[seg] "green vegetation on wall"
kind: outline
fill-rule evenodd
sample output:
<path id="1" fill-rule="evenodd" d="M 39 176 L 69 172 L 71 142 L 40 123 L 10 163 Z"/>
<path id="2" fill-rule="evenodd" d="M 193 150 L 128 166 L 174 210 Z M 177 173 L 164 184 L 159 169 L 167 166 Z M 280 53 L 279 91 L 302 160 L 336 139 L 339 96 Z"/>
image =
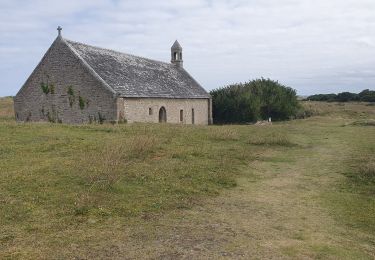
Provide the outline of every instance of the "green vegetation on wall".
<path id="1" fill-rule="evenodd" d="M 69 101 L 70 107 L 72 107 L 75 101 L 75 97 L 74 93 L 73 86 L 69 86 L 67 92 Z"/>
<path id="2" fill-rule="evenodd" d="M 51 94 L 55 94 L 55 86 L 52 84 L 50 84 L 42 82 L 41 85 L 40 84 L 42 90 L 44 94 L 48 95 L 49 93 Z"/>
<path id="3" fill-rule="evenodd" d="M 82 111 L 85 107 L 85 101 L 83 97 L 79 96 L 79 106 Z"/>
<path id="4" fill-rule="evenodd" d="M 265 120 L 270 117 L 274 120 L 285 120 L 295 116 L 299 108 L 296 92 L 294 89 L 285 86 L 276 81 L 262 78 L 245 83 L 236 84 L 214 90 L 210 92 L 213 99 L 213 112 L 214 122 L 219 123 L 242 123 L 253 122 L 261 119 Z"/>

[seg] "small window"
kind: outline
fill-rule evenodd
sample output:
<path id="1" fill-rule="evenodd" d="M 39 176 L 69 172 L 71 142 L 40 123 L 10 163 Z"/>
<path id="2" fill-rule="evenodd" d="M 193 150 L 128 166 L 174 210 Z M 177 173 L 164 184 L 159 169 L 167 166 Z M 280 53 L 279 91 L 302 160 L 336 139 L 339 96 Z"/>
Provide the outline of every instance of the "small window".
<path id="1" fill-rule="evenodd" d="M 183 122 L 183 110 L 180 110 L 180 122 Z"/>
<path id="2" fill-rule="evenodd" d="M 176 51 L 174 54 L 174 59 L 177 60 L 178 60 L 178 53 Z"/>
<path id="3" fill-rule="evenodd" d="M 194 107 L 192 110 L 192 124 L 195 124 L 195 120 Z"/>
<path id="4" fill-rule="evenodd" d="M 152 108 L 149 108 L 149 115 L 152 115 Z"/>

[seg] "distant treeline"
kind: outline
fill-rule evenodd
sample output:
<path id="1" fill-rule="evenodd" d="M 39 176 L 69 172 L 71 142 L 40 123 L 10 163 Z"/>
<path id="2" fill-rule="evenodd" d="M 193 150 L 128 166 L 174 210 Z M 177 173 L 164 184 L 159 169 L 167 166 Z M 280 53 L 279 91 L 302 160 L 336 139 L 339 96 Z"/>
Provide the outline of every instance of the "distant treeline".
<path id="1" fill-rule="evenodd" d="M 340 102 L 359 101 L 364 102 L 375 102 L 375 91 L 374 91 L 367 89 L 357 94 L 356 93 L 344 92 L 337 94 L 318 94 L 307 97 L 305 100 L 314 101 L 338 102 Z"/>
<path id="2" fill-rule="evenodd" d="M 245 83 L 234 84 L 229 86 L 213 90 L 210 93 L 213 100 L 213 112 L 214 122 L 219 124 L 226 123 L 243 123 L 254 122 L 260 120 L 266 120 L 270 117 L 274 120 L 285 120 L 295 116 L 300 108 L 295 90 L 285 86 L 276 81 L 261 78 Z"/>

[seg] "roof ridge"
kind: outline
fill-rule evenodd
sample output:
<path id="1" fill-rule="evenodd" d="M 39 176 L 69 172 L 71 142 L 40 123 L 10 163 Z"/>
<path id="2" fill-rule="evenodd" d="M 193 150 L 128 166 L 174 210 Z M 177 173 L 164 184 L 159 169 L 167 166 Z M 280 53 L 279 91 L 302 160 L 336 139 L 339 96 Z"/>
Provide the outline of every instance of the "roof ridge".
<path id="1" fill-rule="evenodd" d="M 171 66 L 175 66 L 174 64 L 167 62 L 165 62 L 148 58 L 142 56 L 136 55 L 131 54 L 115 50 L 107 48 L 96 46 L 88 44 L 75 41 L 67 39 L 64 38 L 65 41 L 69 43 L 78 44 L 79 44 L 93 48 L 94 48 L 98 49 L 112 52 L 124 55 L 128 55 L 129 56 L 146 60 L 153 62 L 155 62 Z"/>

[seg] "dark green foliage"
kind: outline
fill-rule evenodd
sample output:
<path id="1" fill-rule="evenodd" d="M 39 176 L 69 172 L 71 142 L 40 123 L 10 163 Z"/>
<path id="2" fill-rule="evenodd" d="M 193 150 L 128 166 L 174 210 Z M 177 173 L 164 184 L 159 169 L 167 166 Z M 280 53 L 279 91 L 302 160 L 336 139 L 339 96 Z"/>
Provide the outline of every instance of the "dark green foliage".
<path id="1" fill-rule="evenodd" d="M 210 93 L 213 99 L 213 112 L 214 122 L 219 123 L 242 123 L 253 122 L 262 119 L 267 119 L 270 117 L 274 120 L 285 120 L 295 116 L 299 108 L 296 92 L 294 89 L 285 86 L 276 81 L 262 78 L 245 83 L 236 84 L 211 91 Z"/>
<path id="2" fill-rule="evenodd" d="M 74 91 L 72 86 L 69 86 L 68 89 L 67 93 L 69 94 L 67 95 L 74 96 Z"/>
<path id="3" fill-rule="evenodd" d="M 307 100 L 312 101 L 317 101 L 338 102 L 348 102 L 352 101 L 371 102 L 375 102 L 375 91 L 370 90 L 366 89 L 359 93 L 359 94 L 347 92 L 343 92 L 338 94 L 318 94 L 307 97 L 306 101 Z"/>
<path id="4" fill-rule="evenodd" d="M 72 107 L 75 101 L 75 97 L 73 88 L 74 87 L 70 86 L 68 88 L 67 94 L 70 96 L 68 97 L 69 101 L 70 107 Z"/>
<path id="5" fill-rule="evenodd" d="M 337 95 L 335 94 L 317 94 L 315 95 L 310 96 L 305 100 L 314 101 L 320 101 L 333 102 L 337 100 Z"/>
<path id="6" fill-rule="evenodd" d="M 40 85 L 43 92 L 43 93 L 47 95 L 48 93 L 49 95 L 50 90 L 48 84 L 46 84 L 42 82 L 41 85 Z"/>
<path id="7" fill-rule="evenodd" d="M 79 106 L 82 111 L 85 107 L 86 102 L 85 101 L 83 97 L 79 96 Z"/>
<path id="8" fill-rule="evenodd" d="M 51 94 L 55 94 L 55 86 L 52 84 L 50 84 L 42 82 L 41 85 L 40 84 L 42 90 L 44 94 L 48 95 L 49 93 Z"/>
<path id="9" fill-rule="evenodd" d="M 367 89 L 365 90 L 364 90 L 358 94 L 359 100 L 365 102 L 375 102 L 375 91 L 374 91 Z"/>
<path id="10" fill-rule="evenodd" d="M 337 95 L 337 101 L 340 102 L 341 102 L 358 101 L 358 95 L 354 93 L 346 92 L 342 92 Z"/>

